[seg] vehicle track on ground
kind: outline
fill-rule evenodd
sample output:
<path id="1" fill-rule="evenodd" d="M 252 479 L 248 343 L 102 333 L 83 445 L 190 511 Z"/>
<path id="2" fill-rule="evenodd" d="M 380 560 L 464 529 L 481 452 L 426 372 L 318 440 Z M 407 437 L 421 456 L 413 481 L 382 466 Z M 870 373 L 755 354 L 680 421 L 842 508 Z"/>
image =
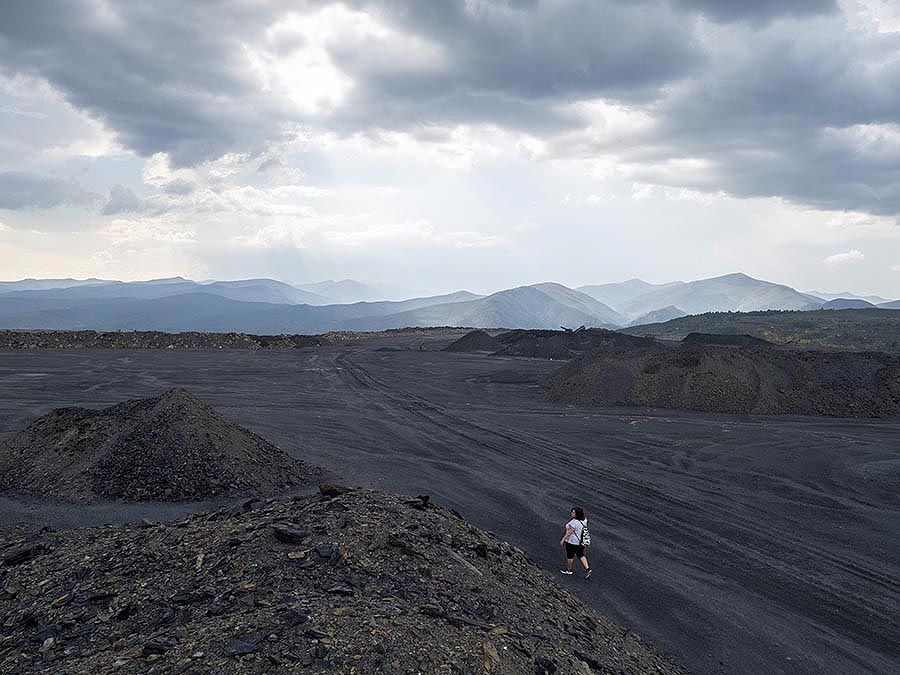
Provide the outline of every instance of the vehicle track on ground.
<path id="1" fill-rule="evenodd" d="M 565 480 L 585 492 L 603 497 L 603 509 L 657 537 L 660 544 L 690 552 L 691 557 L 716 561 L 704 571 L 720 575 L 794 613 L 798 618 L 852 637 L 879 652 L 900 658 L 900 635 L 895 628 L 900 620 L 900 578 L 836 553 L 811 546 L 793 538 L 792 533 L 761 527 L 743 517 L 738 504 L 732 509 L 719 504 L 714 510 L 704 504 L 663 492 L 659 487 L 637 480 L 608 465 L 603 467 L 603 483 L 581 479 L 583 465 L 578 451 L 535 434 L 496 425 L 487 426 L 375 376 L 346 351 L 337 355 L 333 362 L 347 385 L 370 393 L 381 403 L 390 402 L 395 408 L 419 418 L 449 434 L 455 435 L 491 451 L 502 464 L 528 467 L 537 473 L 555 472 L 561 466 L 571 469 Z M 862 598 L 843 589 L 843 584 L 827 582 L 826 575 L 846 581 L 848 577 L 880 590 L 884 595 L 876 607 L 871 598 Z M 806 572 L 800 567 L 815 560 L 822 572 Z M 872 626 L 881 624 L 888 632 L 873 633 Z"/>

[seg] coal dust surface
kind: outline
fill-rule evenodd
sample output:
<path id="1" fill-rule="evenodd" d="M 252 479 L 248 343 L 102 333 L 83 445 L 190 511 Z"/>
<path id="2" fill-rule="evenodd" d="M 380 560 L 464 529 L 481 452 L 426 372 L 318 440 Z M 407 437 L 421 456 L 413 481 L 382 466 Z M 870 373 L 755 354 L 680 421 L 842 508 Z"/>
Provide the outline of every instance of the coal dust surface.
<path id="1" fill-rule="evenodd" d="M 581 599 L 699 673 L 896 673 L 900 653 L 900 421 L 806 416 L 752 416 L 622 407 L 582 407 L 542 401 L 541 381 L 561 365 L 552 360 L 441 351 L 456 337 L 432 341 L 416 335 L 286 351 L 200 350 L 37 350 L 0 352 L 0 434 L 8 439 L 34 419 L 61 407 L 101 408 L 123 401 L 157 396 L 175 387 L 187 389 L 230 419 L 312 465 L 320 466 L 349 483 L 412 495 L 425 494 L 522 549 Z M 594 544 L 587 550 L 594 572 L 590 580 L 560 576 L 562 526 L 573 503 L 586 509 Z M 0 503 L 2 522 L 21 520 L 54 526 L 73 525 L 74 514 L 59 520 L 59 505 L 5 498 Z M 134 510 L 85 510 L 84 519 L 133 516 Z"/>

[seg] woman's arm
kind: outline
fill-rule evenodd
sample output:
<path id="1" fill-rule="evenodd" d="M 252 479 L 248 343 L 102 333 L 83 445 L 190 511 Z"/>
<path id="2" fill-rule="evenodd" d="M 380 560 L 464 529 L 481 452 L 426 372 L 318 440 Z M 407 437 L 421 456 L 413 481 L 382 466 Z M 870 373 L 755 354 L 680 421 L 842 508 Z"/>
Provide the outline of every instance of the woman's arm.
<path id="1" fill-rule="evenodd" d="M 568 538 L 574 533 L 574 528 L 567 526 L 566 532 L 564 536 L 560 541 L 560 545 L 563 545 Z"/>

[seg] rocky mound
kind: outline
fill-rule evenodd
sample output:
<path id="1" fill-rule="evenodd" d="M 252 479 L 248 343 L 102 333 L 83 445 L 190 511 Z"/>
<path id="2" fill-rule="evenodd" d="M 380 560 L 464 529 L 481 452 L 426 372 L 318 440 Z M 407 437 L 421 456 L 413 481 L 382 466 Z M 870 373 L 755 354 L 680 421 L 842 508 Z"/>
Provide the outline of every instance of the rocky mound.
<path id="1" fill-rule="evenodd" d="M 253 433 L 220 416 L 213 408 L 181 389 L 175 389 L 155 398 L 129 401 L 104 409 L 62 408 L 45 415 L 0 445 L 0 489 L 66 499 L 115 499 L 131 501 L 158 500 L 198 500 L 237 494 L 274 494 L 310 480 L 317 473 Z"/>
<path id="2" fill-rule="evenodd" d="M 503 346 L 494 353 L 497 355 L 552 359 L 572 359 L 583 353 L 597 349 L 608 349 L 612 348 L 629 350 L 643 348 L 655 344 L 652 339 L 637 337 L 599 328 L 586 329 L 588 330 L 568 331 L 534 330 L 515 330 L 500 334 L 494 339 Z"/>
<path id="3" fill-rule="evenodd" d="M 77 349 L 81 348 L 100 349 L 257 349 L 288 350 L 327 344 L 333 341 L 328 335 L 314 336 L 292 334 L 274 335 L 255 335 L 243 333 L 219 333 L 197 332 L 168 333 L 157 331 L 118 331 L 104 332 L 89 330 L 76 331 L 0 330 L 0 349 Z"/>
<path id="4" fill-rule="evenodd" d="M 735 348 L 707 346 L 669 348 L 656 346 L 641 350 L 604 350 L 585 356 L 554 374 L 546 383 L 548 400 L 573 404 L 616 405 L 641 405 L 715 412 L 765 414 L 809 414 L 848 417 L 892 417 L 900 415 L 900 357 L 872 352 L 827 352 L 783 350 L 770 348 Z"/>
<path id="5" fill-rule="evenodd" d="M 110 526 L 6 539 L 0 553 L 4 560 L 0 608 L 4 629 L 0 652 L 1 672 L 86 673 L 294 673 L 305 667 L 337 673 L 684 673 L 635 636 L 608 622 L 560 587 L 519 550 L 475 528 L 450 511 L 429 504 L 427 497 L 408 499 L 363 490 L 344 492 L 331 486 L 330 497 L 308 496 L 291 500 L 250 501 L 240 507 L 192 517 L 170 525 Z"/>
<path id="6" fill-rule="evenodd" d="M 281 351 L 330 345 L 371 338 L 421 335 L 428 336 L 434 335 L 441 336 L 462 333 L 461 329 L 453 327 L 438 327 L 422 328 L 413 327 L 375 332 L 358 332 L 334 331 L 318 335 L 288 334 L 264 335 L 230 332 L 226 333 L 198 332 L 169 333 L 158 331 L 117 331 L 105 332 L 89 330 L 74 331 L 58 330 L 0 330 L 0 349 L 225 349 L 276 350 Z"/>
<path id="7" fill-rule="evenodd" d="M 749 335 L 696 333 L 689 334 L 681 340 L 681 344 L 687 346 L 710 345 L 736 347 L 775 347 L 776 345 L 764 339 Z"/>
<path id="8" fill-rule="evenodd" d="M 483 330 L 474 330 L 467 333 L 444 349 L 444 351 L 453 352 L 458 352 L 495 351 L 501 346 L 496 340 Z"/>

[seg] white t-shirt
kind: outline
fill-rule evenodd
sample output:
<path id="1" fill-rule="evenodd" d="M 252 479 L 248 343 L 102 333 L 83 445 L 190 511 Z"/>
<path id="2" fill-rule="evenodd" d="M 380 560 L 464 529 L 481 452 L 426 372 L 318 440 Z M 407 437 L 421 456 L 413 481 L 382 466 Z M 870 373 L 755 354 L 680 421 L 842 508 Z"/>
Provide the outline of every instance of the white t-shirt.
<path id="1" fill-rule="evenodd" d="M 586 526 L 587 520 L 585 517 L 584 522 L 573 518 L 565 524 L 565 528 L 572 528 L 574 531 L 567 540 L 568 543 L 575 545 L 579 545 L 581 542 L 581 535 L 583 527 Z"/>

